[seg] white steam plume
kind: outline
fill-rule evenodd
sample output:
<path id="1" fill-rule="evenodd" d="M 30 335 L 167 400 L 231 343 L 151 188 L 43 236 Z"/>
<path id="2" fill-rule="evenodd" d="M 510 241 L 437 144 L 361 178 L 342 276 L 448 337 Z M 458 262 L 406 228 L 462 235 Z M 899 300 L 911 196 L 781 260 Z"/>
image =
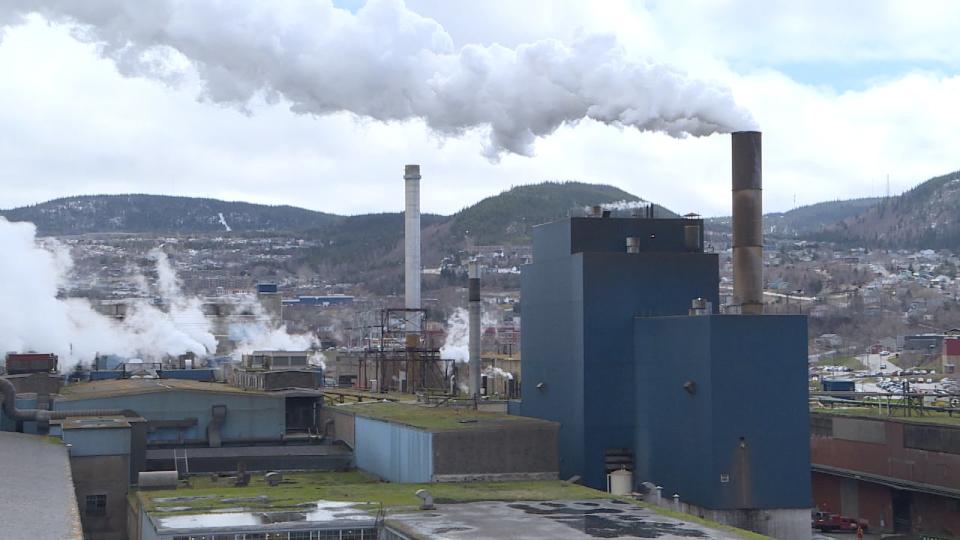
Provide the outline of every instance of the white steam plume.
<path id="1" fill-rule="evenodd" d="M 499 376 L 512 381 L 514 377 L 513 374 L 498 367 L 490 367 L 483 371 L 487 376 Z"/>
<path id="2" fill-rule="evenodd" d="M 12 308 L 0 312 L 0 352 L 53 352 L 61 358 L 61 369 L 67 370 L 77 361 L 91 361 L 99 352 L 156 359 L 191 352 L 201 356 L 215 351 L 216 341 L 196 301 L 183 299 L 176 285 L 165 272 L 172 271 L 164 258 L 158 258 L 158 275 L 162 276 L 159 288 L 169 309 L 164 311 L 143 300 L 130 304 L 126 318 L 121 322 L 97 313 L 85 299 L 62 299 L 57 297 L 73 264 L 66 248 L 47 238 L 42 246 L 37 242 L 35 225 L 28 223 L 11 223 L 0 216 L 0 250 L 4 255 L 0 260 L 0 282 L 10 284 L 0 294 L 0 302 Z"/>
<path id="3" fill-rule="evenodd" d="M 233 355 L 235 360 L 239 360 L 243 354 L 248 354 L 258 350 L 287 351 L 301 351 L 315 349 L 320 345 L 315 337 L 305 334 L 288 334 L 285 324 L 276 327 L 264 322 L 270 319 L 269 315 L 258 300 L 252 295 L 247 295 L 240 298 L 237 303 L 238 307 L 253 314 L 253 322 L 244 322 L 232 323 L 229 327 L 229 339 L 237 343 Z M 325 364 L 322 359 L 322 354 L 318 352 L 311 358 L 311 362 L 325 368 Z"/>
<path id="4" fill-rule="evenodd" d="M 609 203 L 605 203 L 600 206 L 604 209 L 620 211 L 627 210 L 648 208 L 653 203 L 640 199 L 642 200 L 634 201 L 621 200 Z M 589 210 L 589 206 L 585 209 Z"/>
<path id="5" fill-rule="evenodd" d="M 446 321 L 446 336 L 443 345 L 440 349 L 441 357 L 445 359 L 452 359 L 458 362 L 469 363 L 469 312 L 463 308 L 456 308 Z M 497 326 L 497 319 L 482 309 L 481 324 L 481 337 L 487 329 Z"/>
<path id="6" fill-rule="evenodd" d="M 440 348 L 441 358 L 453 360 L 464 363 L 469 362 L 469 315 L 466 309 L 458 308 L 448 317 L 447 324 L 446 335 L 443 346 Z"/>
<path id="7" fill-rule="evenodd" d="M 0 354 L 8 352 L 51 352 L 59 355 L 61 371 L 69 370 L 76 362 L 89 362 L 99 354 L 114 354 L 124 357 L 138 357 L 156 361 L 190 352 L 201 358 L 217 351 L 217 341 L 212 331 L 212 322 L 204 315 L 202 299 L 183 294 L 178 279 L 166 253 L 158 249 L 152 250 L 149 255 L 155 261 L 158 278 L 153 286 L 140 275 L 138 282 L 144 293 L 160 295 L 165 309 L 161 309 L 145 298 L 129 301 L 126 315 L 122 321 L 97 313 L 85 298 L 58 298 L 73 264 L 67 248 L 52 239 L 37 240 L 35 226 L 30 223 L 11 223 L 0 217 L 0 280 L 9 286 L 0 288 L 0 302 L 10 308 L 0 311 Z M 248 308 L 256 314 L 256 322 L 229 329 L 238 343 L 238 354 L 260 349 L 281 350 L 306 350 L 315 346 L 315 338 L 305 335 L 289 335 L 283 326 L 275 329 L 264 322 L 268 318 L 260 304 L 251 295 Z"/>
<path id="8" fill-rule="evenodd" d="M 123 75 L 153 77 L 170 83 L 183 78 L 192 64 L 203 85 L 203 99 L 245 108 L 252 99 L 285 100 L 295 113 L 322 115 L 342 111 L 386 122 L 419 118 L 440 135 L 458 135 L 475 128 L 490 130 L 484 154 L 494 160 L 504 152 L 532 156 L 536 139 L 553 133 L 558 127 L 588 118 L 613 125 L 662 132 L 678 137 L 756 128 L 750 114 L 736 104 L 729 89 L 719 84 L 697 80 L 669 66 L 630 57 L 613 36 L 590 36 L 567 43 L 550 39 L 508 48 L 500 45 L 455 47 L 452 38 L 437 22 L 408 10 L 401 0 L 370 0 L 354 14 L 334 6 L 330 0 L 6 0 L 0 7 L 0 24 L 12 24 L 35 12 L 52 21 L 70 25 L 78 39 L 97 44 L 103 56 L 113 61 Z"/>

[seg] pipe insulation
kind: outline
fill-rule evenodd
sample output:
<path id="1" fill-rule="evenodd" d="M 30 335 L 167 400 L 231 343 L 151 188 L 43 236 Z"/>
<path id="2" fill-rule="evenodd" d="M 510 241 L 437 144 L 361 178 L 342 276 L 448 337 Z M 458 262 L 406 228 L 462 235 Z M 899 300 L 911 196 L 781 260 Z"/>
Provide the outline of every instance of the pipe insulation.
<path id="1" fill-rule="evenodd" d="M 481 318 L 482 320 L 480 293 L 480 266 L 478 262 L 474 261 L 468 264 L 468 290 L 469 312 L 469 388 L 471 396 L 479 397 L 481 390 Z"/>
<path id="2" fill-rule="evenodd" d="M 113 416 L 138 417 L 141 416 L 132 410 L 122 409 L 100 409 L 53 411 L 38 409 L 17 409 L 16 404 L 16 390 L 13 384 L 6 379 L 0 378 L 0 394 L 2 394 L 2 407 L 7 416 L 14 420 L 21 421 L 34 421 L 45 424 L 52 420 L 80 417 Z"/>
<path id="3" fill-rule="evenodd" d="M 733 303 L 740 306 L 740 314 L 763 314 L 763 259 L 762 216 L 762 166 L 761 133 L 757 131 L 732 132 L 732 219 L 733 241 Z"/>

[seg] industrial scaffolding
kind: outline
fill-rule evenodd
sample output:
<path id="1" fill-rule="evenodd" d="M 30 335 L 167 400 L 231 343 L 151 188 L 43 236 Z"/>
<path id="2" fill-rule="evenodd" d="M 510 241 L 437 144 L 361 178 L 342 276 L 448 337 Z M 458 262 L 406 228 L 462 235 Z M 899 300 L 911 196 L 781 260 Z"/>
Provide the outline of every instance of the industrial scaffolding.
<path id="1" fill-rule="evenodd" d="M 441 358 L 440 351 L 428 338 L 426 331 L 426 310 L 421 308 L 388 308 L 378 310 L 366 318 L 371 324 L 361 325 L 363 335 L 362 339 L 363 349 L 357 365 L 357 385 L 359 389 L 380 393 L 395 392 L 411 393 L 426 392 L 449 392 L 456 377 L 456 366 L 454 360 Z"/>

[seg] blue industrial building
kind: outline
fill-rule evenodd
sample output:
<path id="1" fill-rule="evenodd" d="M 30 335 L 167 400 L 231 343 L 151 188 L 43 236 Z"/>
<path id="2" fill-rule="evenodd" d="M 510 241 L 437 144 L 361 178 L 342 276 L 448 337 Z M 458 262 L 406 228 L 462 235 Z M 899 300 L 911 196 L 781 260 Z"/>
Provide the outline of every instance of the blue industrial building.
<path id="1" fill-rule="evenodd" d="M 284 299 L 282 304 L 290 306 L 300 305 L 309 306 L 316 306 L 321 307 L 353 303 L 354 297 L 349 295 L 337 294 L 331 295 L 301 295 L 294 299 Z"/>
<path id="2" fill-rule="evenodd" d="M 809 529 L 809 515 L 802 516 L 811 505 L 806 367 L 806 319 L 800 316 L 719 315 L 718 255 L 703 252 L 703 220 L 624 218 L 604 216 L 565 219 L 534 228 L 534 262 L 522 269 L 524 395 L 512 410 L 520 414 L 560 422 L 561 477 L 580 476 L 586 485 L 604 489 L 608 472 L 624 463 L 609 461 L 609 455 L 632 455 L 635 485 L 650 481 L 712 518 L 748 527 L 743 511 L 763 509 L 792 509 L 789 519 Z M 700 309 L 690 310 L 696 298 Z"/>

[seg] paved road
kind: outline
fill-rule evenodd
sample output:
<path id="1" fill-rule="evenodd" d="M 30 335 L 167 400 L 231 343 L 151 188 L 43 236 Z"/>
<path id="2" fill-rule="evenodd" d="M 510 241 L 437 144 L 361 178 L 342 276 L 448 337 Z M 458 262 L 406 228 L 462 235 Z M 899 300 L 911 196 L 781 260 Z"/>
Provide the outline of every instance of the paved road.
<path id="1" fill-rule="evenodd" d="M 881 366 L 885 366 L 883 370 L 887 373 L 901 369 L 890 361 L 893 359 L 892 355 L 868 354 L 857 357 L 866 368 L 872 371 L 880 371 Z"/>

